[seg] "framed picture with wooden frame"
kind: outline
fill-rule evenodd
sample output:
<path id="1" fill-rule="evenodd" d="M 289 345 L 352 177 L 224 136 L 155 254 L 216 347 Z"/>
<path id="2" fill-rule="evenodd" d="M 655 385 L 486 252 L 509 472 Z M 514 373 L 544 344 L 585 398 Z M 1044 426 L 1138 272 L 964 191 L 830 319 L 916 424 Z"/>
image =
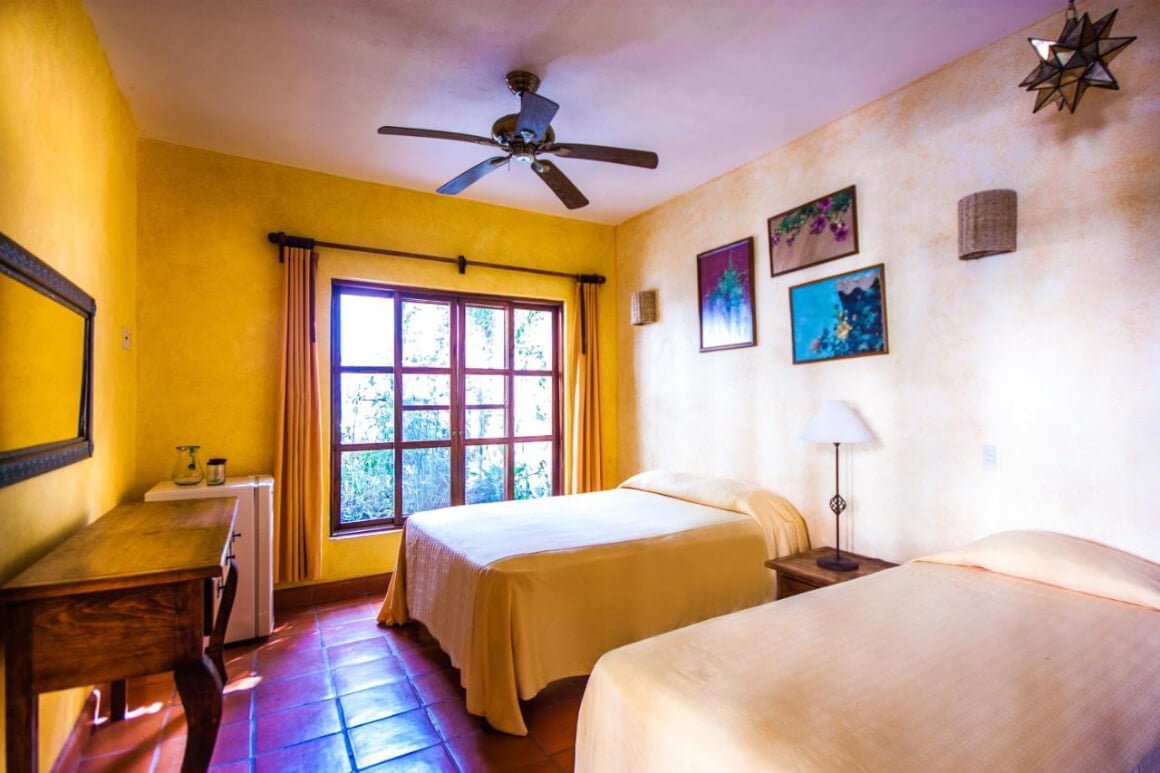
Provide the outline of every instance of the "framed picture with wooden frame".
<path id="1" fill-rule="evenodd" d="M 754 299 L 754 238 L 747 238 L 701 253 L 697 256 L 698 302 L 700 326 L 700 352 L 756 346 Z"/>
<path id="2" fill-rule="evenodd" d="M 797 364 L 888 353 L 885 278 L 884 263 L 790 287 L 789 292 L 792 338 L 793 362 Z"/>
<path id="3" fill-rule="evenodd" d="M 771 276 L 775 276 L 858 253 L 858 242 L 855 186 L 850 186 L 785 212 L 775 215 L 768 219 L 768 233 L 770 249 Z"/>

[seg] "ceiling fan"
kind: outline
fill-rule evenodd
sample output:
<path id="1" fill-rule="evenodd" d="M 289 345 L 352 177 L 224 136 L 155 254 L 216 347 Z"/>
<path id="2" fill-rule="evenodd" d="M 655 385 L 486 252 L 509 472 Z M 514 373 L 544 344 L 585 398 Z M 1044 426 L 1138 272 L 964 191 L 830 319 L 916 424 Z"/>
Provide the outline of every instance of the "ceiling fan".
<path id="1" fill-rule="evenodd" d="M 505 76 L 508 87 L 520 100 L 520 113 L 504 115 L 492 125 L 491 138 L 454 132 L 391 126 L 382 126 L 377 131 L 382 134 L 453 140 L 501 148 L 506 154 L 490 158 L 472 167 L 437 189 L 440 194 L 456 195 L 489 173 L 513 160 L 526 164 L 546 183 L 568 209 L 585 207 L 590 202 L 553 162 L 540 158 L 544 153 L 564 158 L 591 160 L 655 169 L 658 164 L 658 155 L 652 152 L 605 146 L 555 142 L 555 135 L 550 123 L 559 108 L 558 104 L 536 93 L 541 80 L 535 75 L 524 71 L 512 71 Z"/>

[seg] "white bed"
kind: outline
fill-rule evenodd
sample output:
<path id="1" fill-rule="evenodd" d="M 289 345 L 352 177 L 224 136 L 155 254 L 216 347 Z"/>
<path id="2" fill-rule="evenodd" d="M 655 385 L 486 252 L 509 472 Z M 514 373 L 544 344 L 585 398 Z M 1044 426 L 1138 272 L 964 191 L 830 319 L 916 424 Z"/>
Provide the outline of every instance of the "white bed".
<path id="1" fill-rule="evenodd" d="M 1044 532 L 1007 532 L 962 549 L 705 622 L 615 650 L 602 657 L 589 679 L 579 715 L 576 771 L 1067 771 L 1160 770 L 1160 566 L 1095 543 Z"/>
<path id="2" fill-rule="evenodd" d="M 771 492 L 729 481 L 655 472 L 636 475 L 616 490 L 536 500 L 456 507 L 414 514 L 407 522 L 396 568 L 378 620 L 399 625 L 413 619 L 424 623 L 461 673 L 468 711 L 486 718 L 495 729 L 514 734 L 527 734 L 518 700 L 531 698 L 553 680 L 588 673 L 602 653 L 630 642 L 772 599 L 773 575 L 763 564 L 765 558 L 792 554 L 808 548 L 808 533 L 799 513 L 789 502 Z"/>

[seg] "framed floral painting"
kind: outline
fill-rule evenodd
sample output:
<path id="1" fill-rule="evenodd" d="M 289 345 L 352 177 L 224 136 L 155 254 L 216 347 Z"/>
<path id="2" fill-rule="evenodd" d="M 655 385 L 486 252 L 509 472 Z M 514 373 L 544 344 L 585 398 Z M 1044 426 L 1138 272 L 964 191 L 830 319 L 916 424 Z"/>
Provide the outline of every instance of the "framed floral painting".
<path id="1" fill-rule="evenodd" d="M 794 364 L 888 353 L 885 277 L 884 264 L 873 266 L 795 286 L 789 288 L 793 353 Z"/>
<path id="2" fill-rule="evenodd" d="M 770 249 L 771 275 L 775 276 L 857 253 L 858 245 L 855 186 L 851 186 L 767 219 Z"/>
<path id="3" fill-rule="evenodd" d="M 752 346 L 756 345 L 753 278 L 754 262 L 754 239 L 751 237 L 699 254 L 697 260 L 700 327 L 701 342 L 700 351 L 704 352 Z"/>

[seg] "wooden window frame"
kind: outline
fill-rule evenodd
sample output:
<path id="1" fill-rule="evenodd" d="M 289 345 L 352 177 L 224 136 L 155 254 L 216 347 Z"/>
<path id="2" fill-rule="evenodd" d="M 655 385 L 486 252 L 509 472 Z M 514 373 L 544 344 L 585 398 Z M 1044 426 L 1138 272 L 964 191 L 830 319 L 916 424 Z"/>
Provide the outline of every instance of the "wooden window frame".
<path id="1" fill-rule="evenodd" d="M 403 451 L 418 448 L 449 448 L 451 482 L 450 505 L 462 504 L 465 497 L 464 459 L 468 446 L 502 445 L 505 457 L 504 500 L 514 498 L 514 453 L 518 443 L 552 442 L 552 495 L 561 494 L 563 473 L 563 390 L 563 303 L 556 301 L 507 296 L 459 293 L 334 278 L 331 289 L 330 524 L 331 536 L 395 530 L 404 526 L 402 490 Z M 390 366 L 341 366 L 341 299 L 342 295 L 365 295 L 390 298 L 394 307 L 393 360 Z M 363 450 L 392 450 L 395 456 L 394 511 L 390 516 L 347 523 L 341 521 L 342 453 Z M 391 442 L 347 443 L 341 442 L 342 410 L 341 378 L 344 373 L 381 373 L 394 377 L 394 438 Z M 450 367 L 402 366 L 402 305 L 408 301 L 446 304 L 450 305 Z M 505 409 L 505 433 L 501 437 L 464 438 L 466 418 L 466 377 L 470 375 L 501 375 L 505 377 L 505 405 L 493 407 Z M 503 368 L 466 368 L 465 338 L 467 306 L 499 307 L 505 311 L 505 364 Z M 553 361 L 550 369 L 515 370 L 515 314 L 518 310 L 545 311 L 552 314 Z M 517 376 L 547 377 L 551 379 L 552 415 L 550 435 L 516 436 L 514 390 Z M 403 406 L 403 376 L 414 374 L 450 375 L 450 405 Z M 403 413 L 408 410 L 433 410 L 448 409 L 452 432 L 447 440 L 403 441 Z"/>

